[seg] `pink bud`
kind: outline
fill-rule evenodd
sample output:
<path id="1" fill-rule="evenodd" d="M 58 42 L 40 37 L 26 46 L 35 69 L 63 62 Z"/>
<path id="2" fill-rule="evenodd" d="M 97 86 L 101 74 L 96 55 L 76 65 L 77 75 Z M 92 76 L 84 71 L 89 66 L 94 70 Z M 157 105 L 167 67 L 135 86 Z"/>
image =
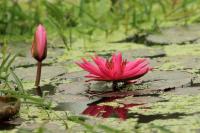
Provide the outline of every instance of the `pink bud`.
<path id="1" fill-rule="evenodd" d="M 34 39 L 32 43 L 32 50 L 31 48 L 32 55 L 36 60 L 40 62 L 44 59 L 46 58 L 47 54 L 47 42 L 46 31 L 44 27 L 41 24 L 39 25 L 38 26 L 35 33 Z"/>

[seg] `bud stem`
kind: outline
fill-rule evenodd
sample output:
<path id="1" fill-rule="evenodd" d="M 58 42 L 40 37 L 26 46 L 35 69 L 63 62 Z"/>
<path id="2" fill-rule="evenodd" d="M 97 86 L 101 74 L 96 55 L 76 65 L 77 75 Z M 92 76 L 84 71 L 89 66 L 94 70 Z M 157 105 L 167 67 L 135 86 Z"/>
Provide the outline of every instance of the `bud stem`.
<path id="1" fill-rule="evenodd" d="M 42 92 L 40 86 L 40 80 L 41 74 L 42 62 L 38 61 L 37 66 L 37 73 L 35 83 L 36 89 L 36 93 L 38 96 L 42 96 Z"/>

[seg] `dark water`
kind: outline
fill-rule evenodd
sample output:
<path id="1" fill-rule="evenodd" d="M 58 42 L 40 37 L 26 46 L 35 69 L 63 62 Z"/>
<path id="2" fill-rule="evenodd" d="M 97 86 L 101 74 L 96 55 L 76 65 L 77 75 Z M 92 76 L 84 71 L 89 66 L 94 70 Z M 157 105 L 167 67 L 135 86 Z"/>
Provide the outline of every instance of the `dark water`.
<path id="1" fill-rule="evenodd" d="M 119 99 L 122 97 L 105 97 L 97 100 L 96 99 L 83 102 L 69 103 L 61 103 L 54 109 L 57 110 L 63 111 L 66 110 L 76 113 L 74 114 L 80 114 L 92 116 L 99 117 L 107 118 L 110 117 L 117 117 L 121 119 L 127 119 L 128 109 L 135 106 L 142 105 L 140 104 L 132 104 L 134 103 L 128 104 L 120 104 L 120 106 L 114 107 L 116 106 L 104 105 L 98 105 L 101 103 L 111 102 L 117 99 Z"/>
<path id="2" fill-rule="evenodd" d="M 4 122 L 0 121 L 0 130 L 5 130 L 14 129 L 16 125 L 11 124 Z"/>
<path id="3" fill-rule="evenodd" d="M 8 120 L 4 120 L 0 121 L 0 130 L 9 130 L 13 129 L 17 126 L 21 125 L 24 120 L 22 118 L 16 117 L 17 118 L 13 118 Z"/>

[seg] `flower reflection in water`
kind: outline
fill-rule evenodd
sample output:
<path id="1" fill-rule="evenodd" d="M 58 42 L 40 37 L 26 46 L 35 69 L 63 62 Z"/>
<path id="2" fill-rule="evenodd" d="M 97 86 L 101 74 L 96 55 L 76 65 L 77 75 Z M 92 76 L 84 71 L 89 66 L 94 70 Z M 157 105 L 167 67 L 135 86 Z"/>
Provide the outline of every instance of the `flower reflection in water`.
<path id="1" fill-rule="evenodd" d="M 87 115 L 99 117 L 107 118 L 114 115 L 123 120 L 127 119 L 128 109 L 135 106 L 142 105 L 140 104 L 132 104 L 134 103 L 129 104 L 119 103 L 119 104 L 115 102 L 114 101 L 123 97 L 106 97 L 94 103 L 89 104 L 89 105 L 82 113 L 82 114 Z M 108 104 L 110 103 L 111 105 Z"/>

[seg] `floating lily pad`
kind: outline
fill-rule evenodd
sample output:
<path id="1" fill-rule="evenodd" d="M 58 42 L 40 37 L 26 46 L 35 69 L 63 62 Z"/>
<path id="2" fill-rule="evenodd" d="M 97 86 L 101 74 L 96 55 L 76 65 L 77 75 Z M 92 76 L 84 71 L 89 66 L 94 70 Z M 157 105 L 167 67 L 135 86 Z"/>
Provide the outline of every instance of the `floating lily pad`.
<path id="1" fill-rule="evenodd" d="M 146 39 L 147 44 L 153 45 L 158 44 L 162 45 L 163 44 L 183 44 L 190 43 L 190 44 L 195 42 L 199 40 L 200 38 L 200 26 L 199 24 L 195 24 L 193 25 L 185 26 L 181 26 L 173 27 L 162 29 L 161 28 L 160 33 L 154 33 L 147 36 Z"/>
<path id="2" fill-rule="evenodd" d="M 86 83 L 83 81 L 79 81 L 81 82 L 74 82 L 66 84 L 61 84 L 57 86 L 55 90 L 56 90 L 56 93 L 65 94 L 79 94 L 83 93 L 81 94 L 85 93 L 85 92 L 88 88 Z"/>
<path id="3" fill-rule="evenodd" d="M 17 57 L 13 63 L 13 66 L 18 67 L 16 68 L 23 67 L 21 68 L 35 67 L 37 63 L 38 62 L 29 55 L 27 56 L 29 57 Z M 43 62 L 43 66 L 50 66 L 53 62 L 53 60 L 48 58 L 49 59 L 47 59 Z"/>
<path id="4" fill-rule="evenodd" d="M 176 88 L 184 86 L 189 86 L 193 77 L 192 75 L 186 72 L 176 71 L 154 71 L 149 73 L 140 79 L 142 80 L 141 85 L 139 84 L 128 86 L 132 90 L 138 90 L 135 92 L 129 94 L 133 95 L 144 95 L 153 93 L 156 91 L 165 91 Z M 87 94 L 84 92 L 89 89 L 91 90 L 89 91 L 95 91 L 97 94 L 93 94 L 98 96 L 102 95 L 102 96 L 109 95 L 111 96 L 116 95 L 121 95 L 121 91 L 120 94 L 105 94 L 103 95 L 99 93 L 99 95 L 98 92 L 108 92 L 112 90 L 111 85 L 113 83 L 105 82 L 97 82 L 85 83 L 83 79 L 78 75 L 79 71 L 77 74 L 73 72 L 74 77 L 70 77 L 75 79 L 79 79 L 79 81 L 66 84 L 60 84 L 56 89 L 58 94 L 57 98 L 61 99 L 63 98 L 60 97 L 65 97 L 65 95 L 69 95 L 69 94 L 76 95 L 73 97 L 79 98 L 79 94 L 83 95 Z M 71 100 L 67 98 L 62 99 L 67 101 Z M 81 73 L 83 77 L 84 74 L 85 73 Z M 122 90 L 125 89 L 126 91 L 126 88 L 122 88 Z M 59 97 L 62 93 L 63 96 Z"/>
<path id="5" fill-rule="evenodd" d="M 63 81 L 64 80 L 69 80 L 74 82 L 78 81 L 82 81 L 86 78 L 84 76 L 89 72 L 83 71 L 78 71 L 78 72 L 64 73 L 55 77 L 51 79 L 52 81 L 57 80 Z"/>
<path id="6" fill-rule="evenodd" d="M 57 105 L 54 109 L 54 110 L 61 111 L 70 111 L 76 114 L 80 114 L 86 107 L 87 109 L 88 104 L 89 104 L 99 99 L 100 98 L 89 98 L 89 97 L 82 94 L 81 94 L 83 90 L 77 89 L 79 90 L 75 90 L 75 92 L 71 92 L 76 94 L 70 94 L 70 92 L 68 89 L 69 92 L 65 91 L 64 92 L 65 93 L 69 93 L 67 94 L 63 94 L 63 92 L 60 92 L 59 92 L 54 95 L 48 97 L 53 100 L 53 101 L 57 103 Z M 76 88 L 72 88 L 70 89 L 74 89 Z"/>
<path id="7" fill-rule="evenodd" d="M 191 80 L 193 77 L 192 75 L 186 72 L 176 71 L 154 71 L 147 74 L 143 77 L 140 79 L 147 83 L 147 89 L 154 90 L 164 90 L 170 88 L 175 88 L 183 86 L 186 86 L 190 84 Z"/>
<path id="8" fill-rule="evenodd" d="M 144 49 L 138 49 L 125 51 L 123 52 L 123 56 L 128 59 L 137 58 L 152 58 L 165 57 L 166 55 L 165 51 L 161 49 L 155 48 L 146 48 Z"/>
<path id="9" fill-rule="evenodd" d="M 171 62 L 175 62 L 179 63 L 179 65 L 183 67 L 185 69 L 189 69 L 187 68 L 192 69 L 200 69 L 200 57 L 194 56 L 176 56 L 176 58 L 170 57 L 172 58 L 167 59 Z"/>
<path id="10" fill-rule="evenodd" d="M 6 96 L 1 96 L 0 99 L 0 108 L 1 106 L 0 111 L 0 121 L 3 120 L 7 120 L 11 118 L 17 114 L 19 112 L 20 108 L 20 100 L 18 98 Z"/>
<path id="11" fill-rule="evenodd" d="M 146 94 L 157 91 L 165 91 L 175 88 L 185 86 L 189 86 L 192 78 L 194 77 L 190 74 L 186 72 L 176 71 L 152 71 L 154 72 L 150 72 L 143 77 L 141 79 L 141 83 L 137 84 L 131 84 L 128 86 L 124 88 L 121 88 L 122 92 L 124 90 L 131 90 L 134 92 L 132 93 L 130 92 L 131 95 L 140 95 Z M 112 91 L 112 83 L 104 82 L 93 82 L 90 86 L 90 90 L 93 91 L 102 92 L 102 91 L 106 92 Z M 120 93 L 120 94 L 114 94 L 116 93 L 111 92 L 109 95 L 113 96 L 114 95 L 121 95 L 121 94 L 126 95 L 121 92 Z M 133 91 L 136 90 L 137 90 L 137 92 Z M 140 89 L 141 91 L 139 91 Z M 125 91 L 124 93 L 126 93 Z M 139 93 L 141 92 L 141 94 Z M 113 93 L 113 95 L 111 94 Z M 105 97 L 105 94 L 104 95 Z"/>
<path id="12" fill-rule="evenodd" d="M 186 70 L 190 71 L 199 70 L 200 68 L 200 58 L 196 56 L 194 56 L 180 55 L 175 57 L 173 56 L 166 57 L 153 59 L 150 62 L 151 66 L 155 67 L 153 68 L 158 68 L 160 70 Z"/>
<path id="13" fill-rule="evenodd" d="M 177 95 L 195 95 L 200 93 L 200 87 L 186 87 L 182 88 L 177 88 L 174 90 L 168 93 L 171 93 Z"/>
<path id="14" fill-rule="evenodd" d="M 24 131 L 28 132 L 32 132 L 36 129 L 41 128 L 44 133 L 54 132 L 65 133 L 66 133 L 65 127 L 61 126 L 61 124 L 57 124 L 56 122 L 50 122 L 42 123 L 44 124 L 33 122 L 35 123 L 27 122 L 22 125 L 24 126 L 21 126 L 19 132 L 21 129 L 22 133 Z"/>
<path id="15" fill-rule="evenodd" d="M 31 43 L 29 44 L 25 43 L 22 43 L 18 44 L 10 44 L 8 45 L 9 49 L 12 53 L 17 54 L 18 56 L 13 63 L 13 66 L 18 67 L 23 67 L 28 68 L 26 67 L 31 67 L 36 66 L 34 65 L 38 62 L 32 57 L 31 52 Z M 62 54 L 63 56 L 64 50 L 63 48 L 53 48 L 49 46 L 48 49 L 48 54 L 47 58 L 43 62 L 44 65 L 48 65 L 54 63 L 54 64 L 57 63 L 58 60 L 57 60 Z M 23 50 L 22 48 L 23 46 Z"/>
<path id="16" fill-rule="evenodd" d="M 64 67 L 58 66 L 43 66 L 42 69 L 42 78 L 44 77 L 46 79 L 50 79 L 64 73 L 66 73 L 66 69 Z M 33 81 L 35 80 L 36 72 L 37 68 L 35 67 L 30 67 L 28 68 L 17 68 L 16 67 L 15 72 L 18 76 L 19 77 L 24 80 L 27 81 Z"/>
<path id="17" fill-rule="evenodd" d="M 65 133 L 66 133 L 65 127 L 62 126 L 58 124 L 52 122 L 48 122 L 50 123 L 45 124 L 43 128 L 44 128 L 45 132 L 44 133 L 54 132 Z"/>
<path id="18" fill-rule="evenodd" d="M 151 58 L 149 59 L 150 65 L 151 66 L 154 68 L 158 68 L 157 67 L 162 65 L 163 61 L 163 58 L 167 57 L 166 56 L 166 55 L 165 51 L 159 48 L 144 48 L 146 49 L 141 49 L 129 50 L 125 51 L 122 53 L 124 58 L 131 61 L 137 58 Z"/>
<path id="19" fill-rule="evenodd" d="M 84 110 L 88 107 L 89 104 L 99 99 L 81 99 L 78 101 L 74 101 L 68 102 L 69 100 L 68 101 L 60 102 L 58 104 L 54 109 L 54 110 L 59 111 L 68 111 L 72 112 L 76 114 L 81 114 L 83 111 Z"/>
<path id="20" fill-rule="evenodd" d="M 87 101 L 91 100 L 87 97 L 83 95 L 79 94 L 79 95 L 65 94 L 59 94 L 57 93 L 54 95 L 48 97 L 50 98 L 54 101 L 58 103 L 61 103 L 66 102 L 64 103 L 71 102 L 75 102 L 73 103 L 83 101 Z"/>
<path id="21" fill-rule="evenodd" d="M 127 97 L 117 100 L 117 102 L 125 104 L 132 104 L 130 103 L 139 104 L 144 104 L 151 103 L 164 100 L 164 99 L 157 97 L 144 96 L 136 97 L 130 96 L 128 97 Z"/>

